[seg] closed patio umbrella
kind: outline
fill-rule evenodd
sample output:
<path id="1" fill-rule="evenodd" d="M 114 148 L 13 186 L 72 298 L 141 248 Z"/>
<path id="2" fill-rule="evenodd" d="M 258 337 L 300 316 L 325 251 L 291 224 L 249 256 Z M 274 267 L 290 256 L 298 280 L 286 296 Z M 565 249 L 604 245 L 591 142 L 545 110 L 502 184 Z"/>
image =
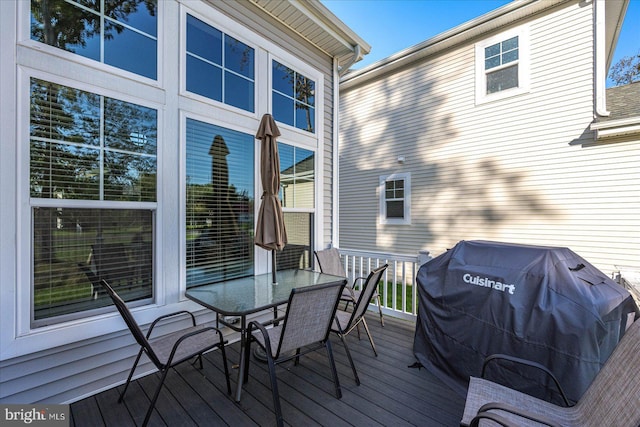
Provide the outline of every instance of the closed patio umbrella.
<path id="1" fill-rule="evenodd" d="M 276 251 L 282 250 L 287 243 L 287 239 L 282 209 L 278 196 L 280 184 L 280 163 L 276 138 L 281 135 L 273 117 L 269 114 L 263 115 L 256 137 L 261 140 L 260 171 L 263 190 L 262 199 L 258 214 L 255 240 L 255 244 L 265 249 L 272 251 L 272 282 L 277 284 L 276 275 Z"/>

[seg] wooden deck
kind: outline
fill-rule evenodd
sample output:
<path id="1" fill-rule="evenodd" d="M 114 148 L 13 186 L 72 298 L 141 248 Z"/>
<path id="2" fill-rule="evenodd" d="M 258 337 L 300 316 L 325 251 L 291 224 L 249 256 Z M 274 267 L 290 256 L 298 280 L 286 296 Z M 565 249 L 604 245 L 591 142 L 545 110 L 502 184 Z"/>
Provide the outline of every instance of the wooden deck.
<path id="1" fill-rule="evenodd" d="M 465 400 L 424 369 L 412 369 L 407 367 L 415 362 L 412 350 L 414 327 L 412 322 L 385 317 L 385 328 L 381 327 L 376 315 L 370 314 L 368 321 L 379 355 L 375 358 L 365 335 L 359 342 L 354 331 L 347 339 L 361 379 L 361 386 L 356 386 L 341 342 L 335 335 L 332 340 L 343 396 L 341 400 L 335 399 L 329 366 L 324 350 L 302 357 L 300 365 L 286 364 L 278 368 L 277 377 L 285 423 L 294 426 L 422 426 L 459 426 Z M 241 403 L 236 403 L 226 394 L 221 358 L 218 352 L 206 354 L 204 369 L 200 371 L 189 364 L 184 364 L 169 374 L 149 425 L 162 426 L 268 426 L 276 424 L 266 364 L 251 361 L 249 382 L 244 386 Z M 132 426 L 141 424 L 149 403 L 149 398 L 159 380 L 159 374 L 153 374 L 132 383 L 122 404 L 116 403 L 121 386 L 71 404 L 72 426 Z M 227 346 L 230 365 L 238 361 L 239 342 Z M 235 385 L 237 370 L 231 369 L 232 389 Z"/>

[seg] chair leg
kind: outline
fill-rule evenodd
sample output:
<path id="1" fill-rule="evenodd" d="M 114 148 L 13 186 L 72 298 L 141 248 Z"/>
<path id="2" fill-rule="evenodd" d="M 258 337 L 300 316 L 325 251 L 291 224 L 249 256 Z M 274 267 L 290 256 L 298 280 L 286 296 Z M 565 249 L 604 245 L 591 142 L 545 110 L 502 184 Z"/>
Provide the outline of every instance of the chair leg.
<path id="1" fill-rule="evenodd" d="M 366 320 L 363 316 L 362 318 L 362 323 L 368 337 L 374 353 L 377 358 L 378 355 L 373 340 L 366 322 Z"/>
<path id="2" fill-rule="evenodd" d="M 378 308 L 381 326 L 384 327 L 384 322 L 381 303 L 381 298 L 379 292 L 377 295 Z"/>
<path id="3" fill-rule="evenodd" d="M 331 344 L 330 340 L 328 338 L 325 345 L 327 352 L 333 377 L 335 389 L 336 397 L 341 400 L 342 394 L 339 379 L 335 362 L 333 355 Z"/>
<path id="4" fill-rule="evenodd" d="M 353 361 L 351 354 L 348 348 L 348 346 L 346 342 L 345 336 L 341 334 L 338 334 L 342 342 L 350 364 L 354 375 L 355 381 L 358 386 L 360 385 L 360 381 Z"/>
<path id="5" fill-rule="evenodd" d="M 143 352 L 143 349 L 141 348 L 136 358 L 128 376 L 125 386 L 122 392 L 119 397 L 118 402 L 119 403 L 121 403 L 127 390 L 135 370 L 138 364 Z"/>
<path id="6" fill-rule="evenodd" d="M 227 358 L 226 353 L 225 346 L 222 342 L 220 346 L 220 347 L 222 359 L 224 367 L 224 372 L 226 381 L 227 389 L 228 394 L 231 395 L 230 376 L 228 368 Z"/>
<path id="7" fill-rule="evenodd" d="M 157 388 L 155 392 L 149 407 L 142 425 L 144 427 L 148 424 L 150 418 L 163 385 L 167 375 L 170 369 L 169 367 L 165 367 L 165 368 L 162 372 L 160 383 Z"/>
<path id="8" fill-rule="evenodd" d="M 275 373 L 276 366 L 270 352 L 266 352 L 271 385 L 274 408 L 276 418 L 276 422 L 278 427 L 283 427 L 284 425 L 281 408 L 278 389 L 277 384 L 276 371 Z"/>

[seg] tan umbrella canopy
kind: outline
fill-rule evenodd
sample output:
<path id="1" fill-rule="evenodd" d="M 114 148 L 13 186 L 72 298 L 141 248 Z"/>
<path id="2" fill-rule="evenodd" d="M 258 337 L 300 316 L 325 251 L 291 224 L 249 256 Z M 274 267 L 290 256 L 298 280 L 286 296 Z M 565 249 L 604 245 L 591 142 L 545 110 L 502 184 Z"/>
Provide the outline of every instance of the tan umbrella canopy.
<path id="1" fill-rule="evenodd" d="M 287 243 L 287 239 L 282 209 L 278 196 L 280 185 L 280 163 L 276 138 L 281 135 L 273 117 L 269 114 L 265 114 L 262 118 L 256 137 L 261 140 L 260 171 L 263 190 L 262 199 L 258 214 L 255 240 L 255 244 L 265 249 L 272 251 L 272 270 L 273 282 L 276 283 L 276 250 L 281 251 Z"/>

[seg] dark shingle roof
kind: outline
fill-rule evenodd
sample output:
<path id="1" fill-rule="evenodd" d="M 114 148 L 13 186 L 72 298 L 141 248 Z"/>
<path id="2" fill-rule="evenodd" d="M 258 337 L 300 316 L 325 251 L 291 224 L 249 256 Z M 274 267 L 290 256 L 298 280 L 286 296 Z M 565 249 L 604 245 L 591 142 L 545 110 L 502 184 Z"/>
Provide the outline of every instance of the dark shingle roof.
<path id="1" fill-rule="evenodd" d="M 600 122 L 624 119 L 634 117 L 640 117 L 640 82 L 637 82 L 617 87 L 612 87 L 606 90 L 606 105 L 611 114 L 607 117 L 603 117 L 598 120 Z"/>

